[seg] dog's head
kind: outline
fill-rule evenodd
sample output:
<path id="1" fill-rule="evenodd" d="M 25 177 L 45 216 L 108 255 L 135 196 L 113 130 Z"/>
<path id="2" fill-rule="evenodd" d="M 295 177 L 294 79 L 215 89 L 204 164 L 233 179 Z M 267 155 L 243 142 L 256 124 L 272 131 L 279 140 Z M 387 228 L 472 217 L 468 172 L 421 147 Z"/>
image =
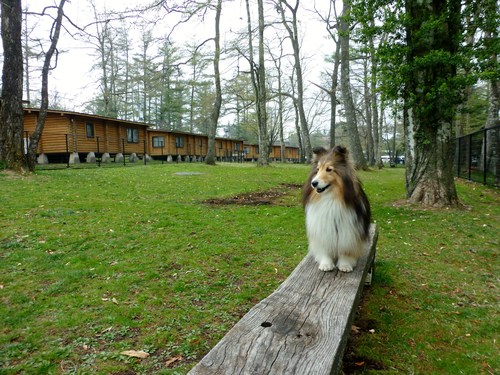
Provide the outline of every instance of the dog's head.
<path id="1" fill-rule="evenodd" d="M 342 146 L 337 146 L 328 152 L 325 148 L 322 147 L 313 149 L 314 156 L 313 163 L 312 177 L 310 182 L 313 189 L 318 193 L 322 193 L 332 187 L 341 187 L 342 183 L 341 175 L 345 174 L 348 162 L 348 152 L 346 148 Z"/>
<path id="2" fill-rule="evenodd" d="M 308 199 L 322 193 L 329 191 L 335 194 L 340 198 L 344 196 L 345 190 L 353 188 L 353 178 L 355 178 L 354 170 L 352 166 L 347 148 L 343 146 L 337 146 L 329 151 L 322 147 L 313 149 L 314 156 L 312 162 L 312 168 L 308 180 L 304 186 L 304 192 L 303 203 L 306 204 Z"/>

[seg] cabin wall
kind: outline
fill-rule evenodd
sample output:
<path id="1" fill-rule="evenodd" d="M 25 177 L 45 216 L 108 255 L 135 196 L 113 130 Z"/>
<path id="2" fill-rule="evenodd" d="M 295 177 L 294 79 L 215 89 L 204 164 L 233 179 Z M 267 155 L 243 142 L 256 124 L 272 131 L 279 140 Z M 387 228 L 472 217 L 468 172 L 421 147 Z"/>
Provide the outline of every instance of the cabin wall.
<path id="1" fill-rule="evenodd" d="M 193 157 L 202 158 L 206 156 L 208 145 L 208 138 L 204 135 L 158 130 L 148 130 L 148 150 L 150 155 L 154 157 L 169 156 Z M 220 138 L 216 138 L 215 145 L 215 155 L 218 160 L 228 160 L 231 158 L 241 157 L 241 152 L 243 149 L 243 140 L 232 140 Z"/>
<path id="2" fill-rule="evenodd" d="M 205 157 L 208 149 L 208 136 L 184 132 L 153 129 L 148 129 L 148 125 L 71 112 L 60 111 L 49 111 L 43 132 L 40 140 L 38 154 L 56 155 L 60 158 L 69 153 L 76 153 L 85 154 L 93 152 L 97 155 L 107 153 L 114 155 L 121 153 L 127 155 L 134 153 L 140 155 L 147 154 L 153 157 L 173 157 L 180 156 L 184 160 L 191 160 Z M 242 140 L 222 138 L 215 138 L 215 158 L 220 161 L 255 161 L 259 158 L 258 145 L 252 144 L 244 144 Z M 24 118 L 24 124 L 25 138 L 29 138 L 35 129 L 38 114 L 37 110 L 25 109 Z M 298 148 L 286 146 L 286 157 L 288 161 L 298 161 Z M 271 160 L 280 160 L 280 146 L 272 146 L 270 156 Z"/>
<path id="3" fill-rule="evenodd" d="M 67 117 L 58 115 L 58 114 L 49 113 L 47 117 L 42 135 L 39 141 L 38 153 L 47 153 L 45 154 L 66 152 L 66 138 L 65 134 L 67 134 L 69 129 L 69 122 Z M 24 126 L 25 138 L 28 138 L 35 130 L 36 124 L 38 117 L 38 113 L 32 112 L 24 113 Z"/>

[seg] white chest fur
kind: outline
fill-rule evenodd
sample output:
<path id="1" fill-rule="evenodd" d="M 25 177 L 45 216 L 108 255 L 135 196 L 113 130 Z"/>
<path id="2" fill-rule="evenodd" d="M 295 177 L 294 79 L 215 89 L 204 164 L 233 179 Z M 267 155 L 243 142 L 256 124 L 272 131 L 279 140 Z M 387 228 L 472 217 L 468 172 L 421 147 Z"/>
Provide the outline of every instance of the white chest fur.
<path id="1" fill-rule="evenodd" d="M 306 216 L 306 226 L 309 243 L 309 250 L 314 254 L 319 253 L 336 258 L 341 254 L 351 254 L 356 257 L 359 253 L 361 245 L 360 237 L 361 238 L 362 225 L 358 221 L 354 209 L 347 207 L 341 202 L 334 199 L 330 194 L 324 194 L 318 199 L 307 204 L 305 208 Z"/>

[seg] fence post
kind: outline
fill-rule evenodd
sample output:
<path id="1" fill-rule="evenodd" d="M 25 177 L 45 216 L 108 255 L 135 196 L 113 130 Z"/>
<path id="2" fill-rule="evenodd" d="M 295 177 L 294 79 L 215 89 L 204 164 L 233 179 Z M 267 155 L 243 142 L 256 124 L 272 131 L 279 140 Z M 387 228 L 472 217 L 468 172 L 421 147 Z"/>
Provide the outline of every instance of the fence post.
<path id="1" fill-rule="evenodd" d="M 483 154 L 483 184 L 486 184 L 487 180 L 487 144 L 487 135 L 488 131 L 487 129 L 483 129 L 484 134 L 483 139 L 483 145 L 484 149 Z"/>
<path id="2" fill-rule="evenodd" d="M 99 136 L 96 137 L 97 147 L 97 153 L 96 160 L 98 164 L 98 167 L 100 167 L 101 163 L 100 151 L 99 146 Z"/>
<path id="3" fill-rule="evenodd" d="M 68 134 L 65 135 L 66 145 L 66 150 L 68 158 L 67 159 L 67 168 L 71 167 L 70 166 L 70 160 L 69 147 Z"/>
<path id="4" fill-rule="evenodd" d="M 468 139 L 468 179 L 470 182 L 471 178 L 472 160 L 472 134 L 469 134 Z"/>
<path id="5" fill-rule="evenodd" d="M 122 149 L 123 159 L 123 163 L 124 167 L 126 165 L 125 156 L 125 140 L 126 139 L 122 138 Z"/>

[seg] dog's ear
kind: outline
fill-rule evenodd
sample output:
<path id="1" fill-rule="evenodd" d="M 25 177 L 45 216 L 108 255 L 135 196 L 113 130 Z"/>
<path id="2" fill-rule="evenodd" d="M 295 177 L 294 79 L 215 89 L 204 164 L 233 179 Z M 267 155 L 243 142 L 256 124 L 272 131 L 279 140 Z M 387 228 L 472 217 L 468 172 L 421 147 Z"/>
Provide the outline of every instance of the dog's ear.
<path id="1" fill-rule="evenodd" d="M 315 147 L 313 150 L 313 158 L 312 162 L 315 163 L 324 155 L 328 153 L 328 151 L 323 147 Z"/>
<path id="2" fill-rule="evenodd" d="M 332 150 L 333 153 L 342 154 L 347 154 L 348 152 L 347 148 L 345 146 L 341 145 L 336 145 Z"/>
<path id="3" fill-rule="evenodd" d="M 331 151 L 334 156 L 335 160 L 340 161 L 344 161 L 344 163 L 347 159 L 349 154 L 348 150 L 345 146 L 341 145 L 340 145 L 333 147 L 332 151 Z"/>

